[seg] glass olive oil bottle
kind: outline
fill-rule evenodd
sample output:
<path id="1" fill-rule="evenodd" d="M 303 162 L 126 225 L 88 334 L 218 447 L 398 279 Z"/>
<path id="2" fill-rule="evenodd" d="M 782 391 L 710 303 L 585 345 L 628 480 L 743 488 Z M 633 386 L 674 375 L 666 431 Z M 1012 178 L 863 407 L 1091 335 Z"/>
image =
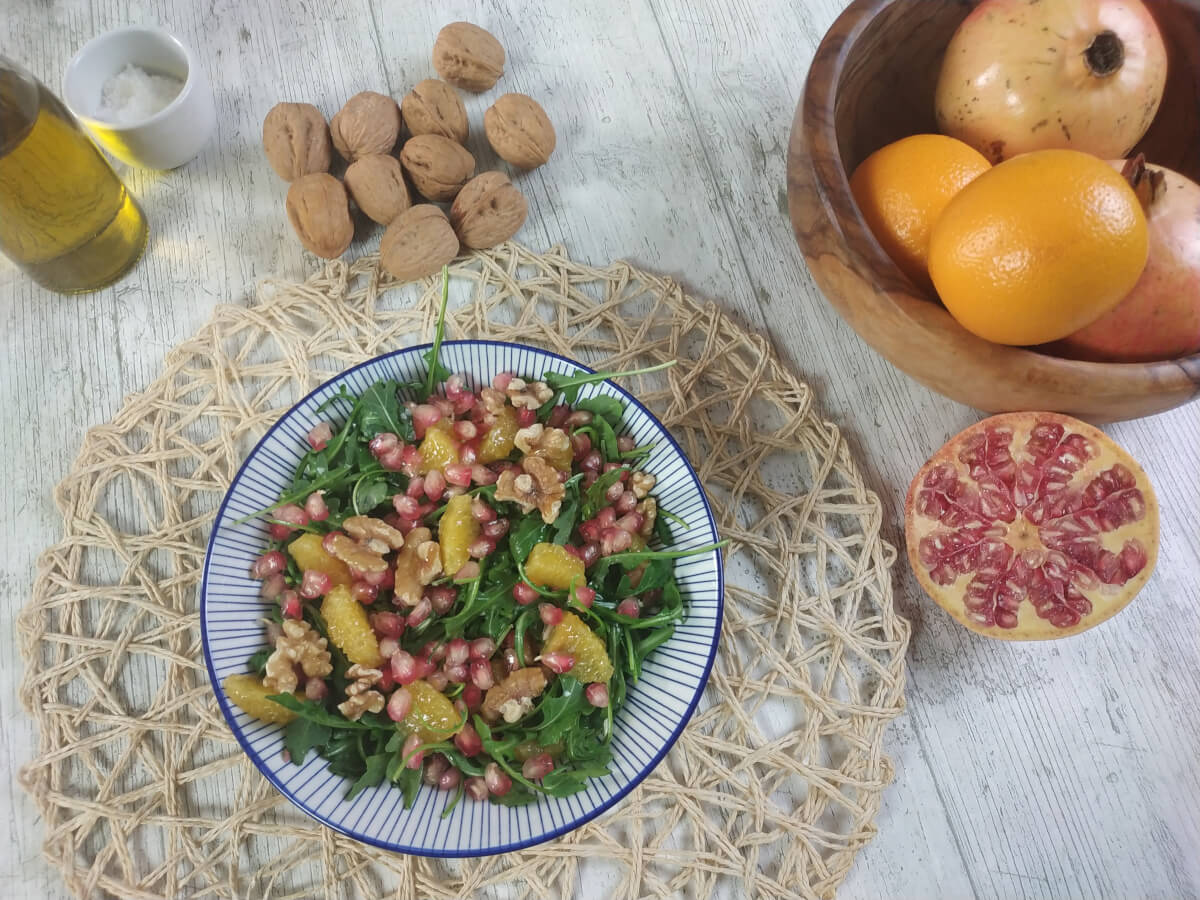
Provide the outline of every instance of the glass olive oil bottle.
<path id="1" fill-rule="evenodd" d="M 116 281 L 136 263 L 144 249 L 149 231 L 143 213 L 106 159 L 60 101 L 20 66 L 0 56 L 0 250 L 38 283 L 61 294 L 95 290 Z"/>

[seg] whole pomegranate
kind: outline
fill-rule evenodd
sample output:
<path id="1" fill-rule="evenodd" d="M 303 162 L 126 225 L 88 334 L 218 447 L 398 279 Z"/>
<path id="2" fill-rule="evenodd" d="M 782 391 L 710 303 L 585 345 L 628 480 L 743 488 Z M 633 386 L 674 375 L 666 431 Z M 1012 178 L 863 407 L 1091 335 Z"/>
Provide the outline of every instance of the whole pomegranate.
<path id="1" fill-rule="evenodd" d="M 1157 559 L 1159 520 L 1155 494 L 1143 469 L 1121 448 L 1094 427 L 1065 415 L 1043 412 L 997 414 L 966 429 L 946 443 L 915 475 L 905 502 L 905 530 L 909 560 L 922 587 L 943 608 L 968 629 L 993 638 L 1024 640 L 1059 638 L 1091 628 L 1122 610 L 1149 579 Z"/>
<path id="2" fill-rule="evenodd" d="M 1161 34 L 1151 14 L 1139 0 L 983 0 L 958 27 L 947 49 L 937 85 L 935 110 L 940 130 L 975 147 L 994 163 L 1034 149 L 1071 148 L 1106 158 L 1125 157 L 1150 126 L 1163 96 L 1168 60 Z"/>
<path id="3" fill-rule="evenodd" d="M 1200 351 L 1200 185 L 1171 170 L 1146 166 L 1140 156 L 1132 160 L 1111 163 L 1124 172 L 1146 204 L 1149 250 L 1146 268 L 1128 295 L 1113 309 L 1098 320 L 1060 342 L 1053 349 L 1071 357 L 1098 361 L 1131 362 L 1166 360 Z"/>

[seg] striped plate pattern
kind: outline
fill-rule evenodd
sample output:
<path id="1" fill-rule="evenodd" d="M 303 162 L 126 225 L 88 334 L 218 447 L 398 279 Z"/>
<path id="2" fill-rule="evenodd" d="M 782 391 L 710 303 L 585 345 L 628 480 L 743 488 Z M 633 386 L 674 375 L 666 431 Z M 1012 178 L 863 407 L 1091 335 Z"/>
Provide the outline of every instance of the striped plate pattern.
<path id="1" fill-rule="evenodd" d="M 251 760 L 286 797 L 312 817 L 351 837 L 386 849 L 431 856 L 477 856 L 514 850 L 560 836 L 612 807 L 653 769 L 675 741 L 697 705 L 714 661 L 722 614 L 723 574 L 718 551 L 677 561 L 676 571 L 688 615 L 670 640 L 652 653 L 615 722 L 611 775 L 590 781 L 588 790 L 567 798 L 540 798 L 537 803 L 515 809 L 464 798 L 448 817 L 441 816 L 453 794 L 423 786 L 411 810 L 404 810 L 400 791 L 386 784 L 359 794 L 351 803 L 344 799 L 351 782 L 326 771 L 324 760 L 312 753 L 301 767 L 283 760 L 283 728 L 252 719 L 231 704 L 219 686 L 228 675 L 246 671 L 246 659 L 264 644 L 262 618 L 267 608 L 258 595 L 259 583 L 247 577 L 250 566 L 267 541 L 266 527 L 259 519 L 235 526 L 234 521 L 276 501 L 306 449 L 306 434 L 321 419 L 343 420 L 351 405 L 340 400 L 318 417 L 314 410 L 343 385 L 355 397 L 377 380 L 421 381 L 427 370 L 420 357 L 429 344 L 384 355 L 345 371 L 302 399 L 269 430 L 242 465 L 220 508 L 208 548 L 201 587 L 201 623 L 206 664 L 224 717 Z M 623 433 L 633 435 L 637 445 L 656 445 L 643 467 L 658 477 L 654 492 L 662 506 L 682 517 L 690 527 L 673 526 L 677 550 L 716 542 L 716 526 L 698 478 L 675 440 L 640 403 L 616 384 L 605 382 L 584 387 L 581 398 L 604 392 L 628 404 Z M 590 368 L 555 354 L 522 345 L 485 341 L 444 342 L 440 355 L 443 364 L 475 385 L 488 384 L 494 374 L 505 371 L 538 379 L 546 371 L 569 374 Z"/>

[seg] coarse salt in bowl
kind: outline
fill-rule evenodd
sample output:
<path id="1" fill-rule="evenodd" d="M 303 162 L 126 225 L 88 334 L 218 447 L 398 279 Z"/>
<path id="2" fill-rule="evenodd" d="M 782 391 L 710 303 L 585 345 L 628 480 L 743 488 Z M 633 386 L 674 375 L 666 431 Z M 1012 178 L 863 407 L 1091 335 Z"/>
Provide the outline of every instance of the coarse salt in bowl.
<path id="1" fill-rule="evenodd" d="M 405 811 L 400 789 L 385 783 L 346 801 L 350 780 L 330 773 L 325 760 L 311 753 L 300 767 L 284 759 L 283 727 L 254 720 L 231 703 L 220 686 L 228 676 L 247 672 L 247 658 L 264 645 L 262 618 L 270 605 L 260 598 L 260 582 L 249 577 L 249 568 L 268 542 L 267 525 L 260 517 L 237 525 L 238 520 L 276 501 L 308 447 L 305 435 L 334 412 L 316 410 L 344 388 L 356 397 L 381 378 L 416 383 L 426 377 L 425 344 L 372 359 L 329 380 L 295 405 L 260 440 L 238 472 L 218 511 L 205 561 L 201 589 L 201 627 L 206 664 L 221 710 L 233 733 L 256 766 L 293 803 L 315 819 L 357 840 L 391 850 L 438 857 L 480 856 L 516 850 L 563 835 L 613 807 L 653 770 L 677 739 L 696 708 L 713 665 L 723 611 L 723 568 L 719 550 L 676 560 L 675 571 L 687 614 L 670 639 L 650 654 L 614 721 L 610 775 L 589 779 L 586 790 L 561 799 L 543 795 L 527 806 L 509 807 L 465 797 L 446 815 L 454 793 L 422 785 L 413 807 Z M 687 550 L 717 543 L 717 528 L 699 480 L 674 438 L 631 394 L 609 380 L 583 387 L 580 398 L 606 394 L 627 405 L 621 433 L 632 437 L 637 445 L 655 445 L 642 467 L 657 477 L 653 495 L 688 524 L 674 529 L 672 549 Z M 497 373 L 512 372 L 538 378 L 545 372 L 571 374 L 592 369 L 560 356 L 525 345 L 488 341 L 454 341 L 441 344 L 439 361 L 474 385 L 488 385 Z M 331 409 L 340 417 L 347 415 L 350 403 L 334 399 Z"/>

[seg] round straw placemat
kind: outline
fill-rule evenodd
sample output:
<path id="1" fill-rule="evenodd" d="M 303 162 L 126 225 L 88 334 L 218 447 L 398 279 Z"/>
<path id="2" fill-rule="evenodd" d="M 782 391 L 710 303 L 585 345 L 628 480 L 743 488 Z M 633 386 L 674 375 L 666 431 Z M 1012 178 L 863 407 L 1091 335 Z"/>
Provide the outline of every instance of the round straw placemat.
<path id="1" fill-rule="evenodd" d="M 880 747 L 886 724 L 902 710 L 907 625 L 894 610 L 889 570 L 896 554 L 879 536 L 881 512 L 835 426 L 823 420 L 808 386 L 786 371 L 764 339 L 741 328 L 712 304 L 699 305 L 671 281 L 618 262 L 600 269 L 572 262 L 558 246 L 542 255 L 510 243 L 454 263 L 448 337 L 493 337 L 538 345 L 601 368 L 628 369 L 678 359 L 666 373 L 631 379 L 625 384 L 673 431 L 698 472 L 728 545 L 725 619 L 718 657 L 703 703 L 673 750 L 637 790 L 606 815 L 559 840 L 517 853 L 460 862 L 410 857 L 364 846 L 319 825 L 291 806 L 246 759 L 218 711 L 202 660 L 196 595 L 209 528 L 218 503 L 253 442 L 298 398 L 340 370 L 374 355 L 429 340 L 440 300 L 440 279 L 400 286 L 379 271 L 377 256 L 328 264 L 304 283 L 264 282 L 250 306 L 222 306 L 195 336 L 167 354 L 164 374 L 143 393 L 130 396 L 111 423 L 92 429 L 55 498 L 64 518 L 64 538 L 41 557 L 32 602 L 19 617 L 20 642 L 27 664 L 21 696 L 40 728 L 39 752 L 21 774 L 45 822 L 45 854 L 80 896 L 135 898 L 536 897 L 629 897 L 828 897 L 834 893 L 859 849 L 876 833 L 873 821 L 893 769 Z"/>

